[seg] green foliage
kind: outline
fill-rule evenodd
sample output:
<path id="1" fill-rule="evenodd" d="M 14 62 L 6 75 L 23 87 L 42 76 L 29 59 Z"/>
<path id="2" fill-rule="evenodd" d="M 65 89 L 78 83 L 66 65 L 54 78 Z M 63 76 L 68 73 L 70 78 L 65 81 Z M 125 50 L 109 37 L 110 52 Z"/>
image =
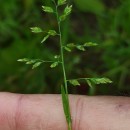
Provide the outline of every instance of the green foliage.
<path id="1" fill-rule="evenodd" d="M 79 84 L 78 80 L 69 80 L 69 83 L 73 85 L 74 86 L 80 86 L 80 82 Z"/>
<path id="2" fill-rule="evenodd" d="M 20 62 L 24 62 L 28 65 L 33 64 L 32 69 L 34 69 L 38 67 L 44 62 L 46 62 L 38 59 L 32 59 L 24 58 L 22 59 L 17 60 Z"/>
<path id="3" fill-rule="evenodd" d="M 112 81 L 110 79 L 106 78 L 89 78 L 91 79 L 86 79 L 94 83 L 95 84 L 103 84 L 112 83 Z"/>
<path id="4" fill-rule="evenodd" d="M 99 45 L 97 43 L 87 42 L 82 45 L 77 45 L 73 43 L 68 44 L 65 46 L 64 47 L 65 50 L 69 52 L 73 51 L 71 50 L 75 48 L 76 48 L 81 51 L 86 51 L 85 47 L 86 48 L 87 47 L 91 47 Z"/>
<path id="5" fill-rule="evenodd" d="M 42 43 L 43 43 L 48 39 L 50 35 L 46 35 L 41 42 Z"/>
<path id="6" fill-rule="evenodd" d="M 37 62 L 33 65 L 32 69 L 34 69 L 40 66 L 43 62 Z"/>
<path id="7" fill-rule="evenodd" d="M 22 62 L 28 62 L 30 60 L 26 58 L 22 58 L 24 59 L 20 59 L 17 61 Z"/>
<path id="8" fill-rule="evenodd" d="M 50 7 L 46 6 L 42 6 L 43 11 L 46 12 L 50 13 L 54 13 L 54 10 Z"/>
<path id="9" fill-rule="evenodd" d="M 72 9 L 72 5 L 68 6 L 68 4 L 64 10 L 63 16 L 62 14 L 59 18 L 60 21 L 64 21 L 69 14 L 71 13 Z"/>
<path id="10" fill-rule="evenodd" d="M 84 44 L 84 47 L 88 47 L 97 46 L 99 44 L 96 43 L 88 42 Z"/>
<path id="11" fill-rule="evenodd" d="M 51 36 L 55 36 L 58 35 L 56 31 L 54 30 L 49 30 L 47 33 L 47 35 L 43 38 L 44 39 L 40 42 L 43 43 Z"/>
<path id="12" fill-rule="evenodd" d="M 66 0 L 58 0 L 58 6 L 60 6 L 66 4 Z"/>
<path id="13" fill-rule="evenodd" d="M 65 46 L 64 48 L 66 51 L 71 52 L 71 49 L 69 47 Z"/>
<path id="14" fill-rule="evenodd" d="M 33 33 L 39 33 L 43 32 L 41 28 L 37 27 L 32 27 L 31 29 Z"/>
<path id="15" fill-rule="evenodd" d="M 129 86 L 130 82 L 129 81 L 130 73 L 129 68 L 130 64 L 129 59 L 130 51 L 130 7 L 130 0 L 120 1 L 106 1 L 96 0 L 92 1 L 88 0 L 74 0 L 73 2 L 75 6 L 73 6 L 74 10 L 71 19 L 69 18 L 63 23 L 62 29 L 62 33 L 63 43 L 69 43 L 69 41 L 80 44 L 84 41 L 92 41 L 100 44 L 98 47 L 90 48 L 86 48 L 87 52 L 80 53 L 79 51 L 74 51 L 74 53 L 65 53 L 66 61 L 67 62 L 66 66 L 67 74 L 70 78 L 74 76 L 77 77 L 80 75 L 80 77 L 85 77 L 87 73 L 87 77 L 102 77 L 106 76 L 111 78 L 114 82 L 113 87 L 95 87 L 95 91 L 91 95 L 101 94 L 114 95 L 121 95 L 130 92 Z M 17 63 L 16 60 L 20 57 L 27 57 L 31 58 L 38 57 L 42 59 L 48 59 L 53 60 L 55 54 L 60 54 L 56 52 L 58 51 L 58 46 L 56 38 L 46 41 L 47 45 L 43 51 L 42 45 L 37 44 L 42 38 L 45 32 L 46 36 L 47 31 L 35 36 L 30 32 L 29 28 L 35 25 L 43 29 L 47 30 L 52 29 L 58 27 L 54 20 L 53 17 L 49 17 L 50 22 L 46 22 L 49 16 L 44 13 L 41 13 L 41 8 L 40 10 L 39 5 L 43 3 L 46 5 L 50 6 L 51 2 L 48 0 L 41 1 L 33 0 L 27 0 L 21 1 L 13 0 L 7 0 L 0 3 L 1 7 L 0 10 L 1 14 L 0 15 L 0 56 L 1 61 L 0 66 L 0 79 L 1 85 L 0 90 L 5 91 L 19 93 L 59 93 L 59 89 L 58 85 L 62 82 L 61 81 L 62 74 L 60 74 L 60 67 L 58 67 L 53 71 L 46 69 L 49 67 L 44 64 L 36 70 L 29 69 L 30 67 Z M 81 86 L 77 88 L 71 88 L 69 91 L 72 93 L 85 94 L 90 94 L 88 90 L 84 93 Z M 53 76 L 57 70 L 58 77 Z M 73 27 L 74 31 L 69 27 Z M 48 83 L 48 79 L 52 81 Z M 64 6 L 60 8 L 62 10 Z M 82 90 L 78 91 L 78 88 Z M 50 87 L 55 85 L 55 87 Z"/>
<path id="16" fill-rule="evenodd" d="M 70 14 L 72 10 L 72 5 L 68 6 L 68 4 L 64 10 L 64 15 L 66 15 L 66 16 Z"/>
<path id="17" fill-rule="evenodd" d="M 74 86 L 80 86 L 80 85 L 79 81 L 83 80 L 86 81 L 89 86 L 92 87 L 95 85 L 100 84 L 108 84 L 109 82 L 109 84 L 113 82 L 109 79 L 107 78 L 80 78 L 78 79 L 67 80 L 68 82 Z"/>
<path id="18" fill-rule="evenodd" d="M 57 66 L 58 66 L 59 63 L 57 62 L 53 62 L 55 63 L 51 64 L 52 65 L 49 67 L 54 68 Z"/>
<path id="19" fill-rule="evenodd" d="M 58 33 L 54 30 L 50 30 L 49 29 L 48 34 L 52 36 L 56 36 L 57 34 Z"/>
<path id="20" fill-rule="evenodd" d="M 84 46 L 80 45 L 77 45 L 76 47 L 78 50 L 85 51 L 85 50 Z"/>
<path id="21" fill-rule="evenodd" d="M 106 78 L 87 78 L 86 80 L 89 86 L 92 87 L 94 86 L 92 85 L 101 84 L 105 84 L 112 83 L 112 81 L 110 79 Z"/>

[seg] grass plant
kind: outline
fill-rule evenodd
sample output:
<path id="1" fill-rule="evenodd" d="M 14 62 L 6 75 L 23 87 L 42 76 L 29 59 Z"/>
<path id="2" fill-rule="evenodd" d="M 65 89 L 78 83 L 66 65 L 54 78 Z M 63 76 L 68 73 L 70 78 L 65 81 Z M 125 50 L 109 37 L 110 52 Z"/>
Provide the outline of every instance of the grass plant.
<path id="1" fill-rule="evenodd" d="M 65 64 L 66 66 L 65 60 L 65 56 L 64 54 L 68 52 L 68 53 L 72 53 L 73 49 L 77 49 L 81 51 L 86 51 L 86 48 L 89 47 L 93 47 L 98 45 L 97 43 L 87 42 L 79 44 L 71 43 L 63 43 L 62 35 L 63 37 L 62 30 L 62 22 L 66 20 L 67 16 L 71 14 L 72 10 L 72 5 L 67 4 L 67 0 L 61 0 L 55 1 L 57 0 L 51 0 L 54 6 L 50 7 L 51 6 L 42 6 L 42 9 L 44 12 L 54 14 L 56 17 L 57 24 L 58 28 L 57 30 L 53 30 L 53 29 L 46 31 L 39 27 L 32 27 L 31 30 L 34 33 L 41 33 L 46 34 L 41 42 L 41 44 L 45 44 L 46 41 L 51 37 L 57 36 L 59 39 L 59 47 L 60 49 L 58 53 L 60 54 L 58 55 L 54 55 L 54 60 L 35 59 L 23 58 L 18 60 L 19 62 L 23 62 L 29 65 L 32 65 L 32 69 L 34 69 L 45 63 L 51 64 L 49 65 L 51 66 L 49 67 L 54 68 L 61 65 L 62 69 L 61 73 L 63 73 L 63 84 L 61 84 L 61 90 L 63 106 L 64 112 L 68 126 L 68 130 L 72 130 L 72 122 L 70 108 L 68 90 L 68 85 L 70 84 L 74 86 L 80 86 L 80 82 L 85 81 L 91 87 L 92 87 L 97 84 L 103 84 L 112 83 L 112 81 L 110 79 L 106 78 L 87 78 L 89 77 L 83 78 L 69 79 L 67 78 Z M 62 14 L 60 9 L 60 7 L 64 8 Z"/>

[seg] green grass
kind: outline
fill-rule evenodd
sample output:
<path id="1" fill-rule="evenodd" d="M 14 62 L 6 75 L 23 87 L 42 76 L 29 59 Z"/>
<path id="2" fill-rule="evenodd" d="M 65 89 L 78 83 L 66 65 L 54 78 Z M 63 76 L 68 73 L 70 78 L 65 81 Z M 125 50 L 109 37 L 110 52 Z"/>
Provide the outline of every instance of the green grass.
<path id="1" fill-rule="evenodd" d="M 66 71 L 65 66 L 66 65 L 65 60 L 65 51 L 68 53 L 72 53 L 72 50 L 76 49 L 81 51 L 85 52 L 87 48 L 92 47 L 94 47 L 98 45 L 97 43 L 89 42 L 82 43 L 78 44 L 72 43 L 63 43 L 63 41 L 62 36 L 63 38 L 62 29 L 62 23 L 67 19 L 68 15 L 70 15 L 72 11 L 72 5 L 69 5 L 66 0 L 58 0 L 57 2 L 54 0 L 52 0 L 53 5 L 54 3 L 55 9 L 53 7 L 49 6 L 42 6 L 42 10 L 47 13 L 53 14 L 56 16 L 56 20 L 58 28 L 58 31 L 52 29 L 48 31 L 44 30 L 40 27 L 31 27 L 32 32 L 37 34 L 41 34 L 41 33 L 45 35 L 42 41 L 41 40 L 41 44 L 46 44 L 46 42 L 50 37 L 59 36 L 59 48 L 60 48 L 58 53 L 59 53 L 58 55 L 54 55 L 54 58 L 51 62 L 50 58 L 49 60 L 39 59 L 32 59 L 26 58 L 20 59 L 17 61 L 26 63 L 28 65 L 32 65 L 32 69 L 34 69 L 46 63 L 51 63 L 50 67 L 53 68 L 57 67 L 57 66 L 61 65 L 62 70 L 61 72 L 63 76 L 62 77 L 62 81 L 64 85 L 61 85 L 61 90 L 63 106 L 64 112 L 68 126 L 68 130 L 72 130 L 72 123 L 70 110 L 68 90 L 68 83 L 69 83 L 74 86 L 80 86 L 80 84 L 82 81 L 83 80 L 93 89 L 94 86 L 98 84 L 105 84 L 112 83 L 112 81 L 110 79 L 106 78 L 82 78 L 70 79 L 72 80 L 67 79 Z M 65 6 L 63 10 L 64 11 L 60 11 L 61 6 Z"/>

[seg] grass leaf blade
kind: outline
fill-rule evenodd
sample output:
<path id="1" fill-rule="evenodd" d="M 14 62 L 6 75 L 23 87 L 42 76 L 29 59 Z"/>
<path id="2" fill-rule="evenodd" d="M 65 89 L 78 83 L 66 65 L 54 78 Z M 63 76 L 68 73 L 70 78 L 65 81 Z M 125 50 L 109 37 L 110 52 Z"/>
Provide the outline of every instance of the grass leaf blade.
<path id="1" fill-rule="evenodd" d="M 64 112 L 66 117 L 66 120 L 69 126 L 71 125 L 71 117 L 69 105 L 69 101 L 65 92 L 65 90 L 62 84 L 61 89 L 62 99 Z"/>
<path id="2" fill-rule="evenodd" d="M 42 43 L 44 43 L 49 37 L 49 35 L 48 35 L 46 36 L 45 36 L 41 42 Z"/>

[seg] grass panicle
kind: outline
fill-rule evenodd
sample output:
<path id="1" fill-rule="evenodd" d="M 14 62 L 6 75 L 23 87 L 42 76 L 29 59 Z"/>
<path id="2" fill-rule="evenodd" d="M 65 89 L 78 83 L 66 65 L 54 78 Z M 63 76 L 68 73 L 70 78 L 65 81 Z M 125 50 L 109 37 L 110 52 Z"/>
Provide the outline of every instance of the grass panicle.
<path id="1" fill-rule="evenodd" d="M 55 7 L 55 8 L 47 6 L 42 6 L 42 9 L 44 12 L 53 14 L 57 17 L 56 18 L 58 28 L 57 30 L 59 31 L 53 30 L 45 31 L 39 27 L 32 27 L 31 30 L 34 33 L 44 33 L 45 35 L 45 36 L 41 42 L 41 43 L 45 43 L 48 38 L 51 37 L 58 36 L 59 38 L 59 45 L 60 49 L 59 54 L 61 55 L 55 55 L 54 57 L 54 61 L 37 59 L 31 59 L 25 58 L 17 60 L 20 62 L 24 62 L 25 64 L 32 65 L 33 70 L 34 69 L 45 63 L 49 63 L 51 68 L 54 68 L 60 65 L 61 65 L 62 69 L 63 77 L 63 85 L 61 85 L 61 90 L 63 106 L 64 112 L 68 126 L 68 130 L 72 130 L 72 122 L 70 108 L 68 90 L 68 83 L 74 86 L 80 86 L 80 82 L 82 82 L 82 80 L 85 80 L 87 84 L 91 87 L 93 87 L 93 85 L 99 84 L 103 84 L 112 83 L 112 81 L 110 79 L 106 78 L 81 78 L 68 80 L 66 75 L 65 64 L 66 66 L 65 60 L 65 56 L 64 54 L 66 50 L 68 53 L 72 52 L 72 51 L 74 48 L 79 50 L 81 51 L 85 51 L 87 47 L 93 47 L 98 45 L 97 43 L 87 42 L 86 42 L 82 44 L 68 43 L 63 43 L 62 36 L 62 29 L 61 31 L 62 25 L 62 21 L 66 20 L 67 16 L 71 14 L 72 10 L 72 5 L 67 4 L 67 0 L 59 0 L 56 2 L 55 0 L 51 0 Z M 61 7 L 59 6 L 65 6 L 64 11 L 63 9 L 62 15 L 59 8 Z"/>

